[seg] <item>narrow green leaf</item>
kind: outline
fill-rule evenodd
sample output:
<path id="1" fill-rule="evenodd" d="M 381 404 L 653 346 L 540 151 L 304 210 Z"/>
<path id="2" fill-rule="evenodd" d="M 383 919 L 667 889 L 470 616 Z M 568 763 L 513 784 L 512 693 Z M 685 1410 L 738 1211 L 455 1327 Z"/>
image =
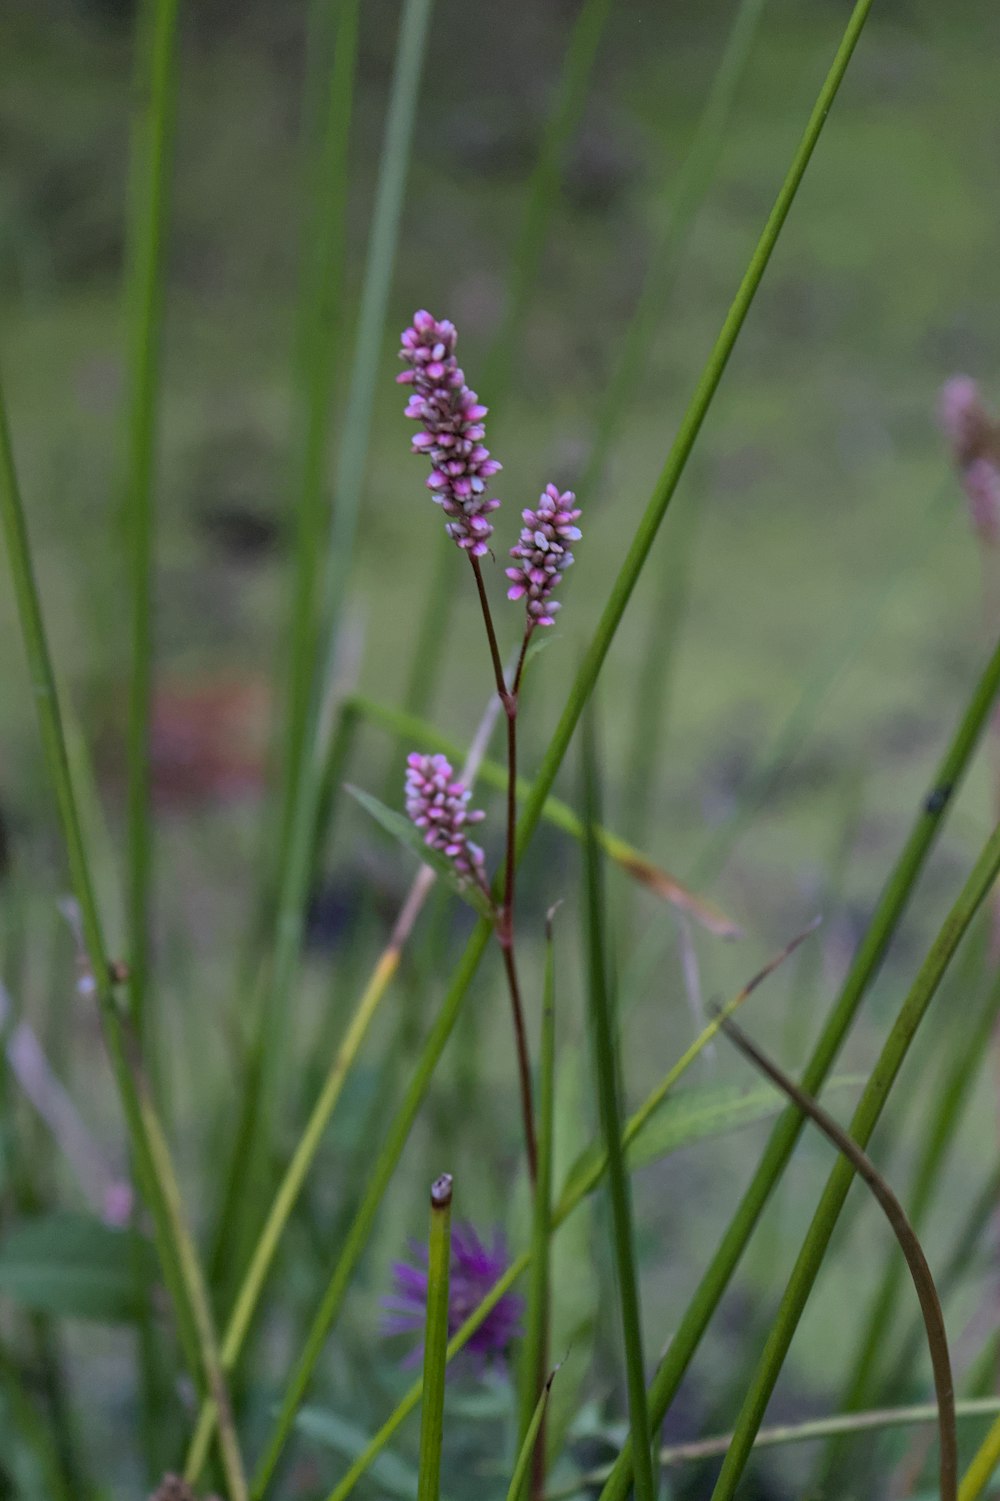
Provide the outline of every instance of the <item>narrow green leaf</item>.
<path id="1" fill-rule="evenodd" d="M 420 830 L 403 814 L 388 807 L 375 797 L 347 783 L 345 790 L 389 833 L 405 846 L 411 850 L 481 916 L 493 919 L 493 906 L 485 891 L 473 882 L 465 880 L 458 874 L 452 861 L 445 855 L 427 845 Z"/>
<path id="2" fill-rule="evenodd" d="M 141 1242 L 141 1264 L 138 1277 L 128 1232 L 111 1228 L 94 1217 L 59 1212 L 16 1225 L 0 1243 L 0 1293 L 31 1312 L 106 1322 L 133 1321 L 141 1313 L 136 1292 L 148 1296 L 155 1274 L 155 1258 L 149 1242 Z"/>

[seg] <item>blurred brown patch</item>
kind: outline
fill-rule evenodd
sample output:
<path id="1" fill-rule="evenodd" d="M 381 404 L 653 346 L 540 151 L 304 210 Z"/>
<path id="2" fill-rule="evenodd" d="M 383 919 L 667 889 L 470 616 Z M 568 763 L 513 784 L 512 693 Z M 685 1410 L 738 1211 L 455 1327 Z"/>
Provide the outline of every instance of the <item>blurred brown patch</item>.
<path id="1" fill-rule="evenodd" d="M 231 802 L 258 795 L 263 784 L 270 691 L 260 678 L 238 679 L 226 678 L 163 682 L 155 697 L 151 734 L 153 795 L 158 805 L 169 808 L 208 802 Z"/>

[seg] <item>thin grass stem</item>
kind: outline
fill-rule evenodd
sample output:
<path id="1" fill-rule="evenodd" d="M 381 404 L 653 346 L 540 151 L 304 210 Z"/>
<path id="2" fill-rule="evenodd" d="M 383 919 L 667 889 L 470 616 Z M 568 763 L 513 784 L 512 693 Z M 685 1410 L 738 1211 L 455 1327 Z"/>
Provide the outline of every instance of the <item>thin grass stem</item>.
<path id="1" fill-rule="evenodd" d="M 634 1479 L 636 1501 L 654 1501 L 655 1491 L 638 1284 L 635 1260 L 630 1181 L 623 1152 L 620 1065 L 616 1025 L 608 985 L 608 957 L 605 933 L 605 907 L 600 854 L 592 830 L 599 817 L 597 754 L 591 710 L 584 718 L 583 757 L 583 803 L 589 833 L 585 846 L 588 990 L 596 1084 L 605 1148 L 612 1227 L 612 1248 L 619 1299 L 629 1407 L 630 1432 L 635 1456 Z"/>
<path id="2" fill-rule="evenodd" d="M 446 1173 L 434 1181 L 431 1191 L 431 1200 L 426 1317 L 422 1384 L 423 1392 L 422 1415 L 418 1469 L 417 1501 L 439 1501 L 449 1314 L 449 1289 L 451 1246 L 450 1224 L 452 1197 L 452 1178 Z"/>
<path id="3" fill-rule="evenodd" d="M 805 1093 L 730 1020 L 725 1020 L 722 1029 L 741 1052 L 805 1114 L 809 1116 L 866 1183 L 888 1219 L 902 1251 L 920 1303 L 933 1370 L 938 1412 L 940 1448 L 940 1501 L 955 1501 L 958 1463 L 954 1384 L 947 1334 L 937 1288 L 915 1230 L 893 1190 L 868 1156 L 823 1107 Z"/>
<path id="4" fill-rule="evenodd" d="M 546 924 L 546 956 L 543 989 L 539 1081 L 538 1171 L 535 1184 L 532 1220 L 532 1256 L 520 1367 L 520 1406 L 519 1445 L 523 1449 L 533 1425 L 540 1398 L 545 1392 L 549 1350 L 550 1293 L 550 1244 L 552 1212 L 555 1099 L 555 955 L 551 912 Z M 531 1495 L 540 1501 L 545 1483 L 544 1405 L 536 1427 L 531 1472 Z M 528 1492 L 526 1465 L 522 1490 Z M 514 1501 L 523 1501 L 518 1491 Z"/>
<path id="5" fill-rule="evenodd" d="M 1000 980 L 995 980 L 973 1026 L 962 1032 L 957 1049 L 932 1108 L 927 1111 L 922 1144 L 909 1196 L 909 1218 L 918 1231 L 926 1216 L 970 1094 L 986 1056 L 1000 1007 Z M 885 1265 L 838 1407 L 845 1412 L 865 1409 L 871 1394 L 878 1389 L 879 1355 L 885 1350 L 901 1290 L 901 1269 L 895 1256 Z M 828 1483 L 843 1456 L 842 1446 L 835 1443 L 830 1446 L 823 1467 Z"/>
<path id="6" fill-rule="evenodd" d="M 140 10 L 140 29 L 131 152 L 126 259 L 127 350 L 124 520 L 128 549 L 128 590 L 131 619 L 131 665 L 128 698 L 127 763 L 127 909 L 131 1010 L 147 1066 L 156 1074 L 146 1004 L 149 977 L 151 898 L 153 855 L 150 742 L 153 686 L 154 479 L 156 459 L 169 190 L 177 77 L 178 0 L 147 0 Z"/>
<path id="7" fill-rule="evenodd" d="M 761 1428 L 755 1440 L 754 1450 L 812 1442 L 836 1436 L 883 1431 L 898 1427 L 930 1425 L 938 1421 L 939 1410 L 936 1402 L 894 1407 L 808 1420 L 798 1424 L 777 1425 Z M 724 1456 L 732 1440 L 732 1433 L 664 1446 L 657 1455 L 662 1466 L 670 1467 Z M 581 1487 L 598 1486 L 609 1477 L 610 1467 L 605 1466 L 577 1478 L 572 1485 L 547 1492 L 546 1501 L 566 1501 L 580 1492 Z M 955 1404 L 956 1420 L 979 1418 L 1000 1412 L 1000 1398 L 958 1400 Z"/>

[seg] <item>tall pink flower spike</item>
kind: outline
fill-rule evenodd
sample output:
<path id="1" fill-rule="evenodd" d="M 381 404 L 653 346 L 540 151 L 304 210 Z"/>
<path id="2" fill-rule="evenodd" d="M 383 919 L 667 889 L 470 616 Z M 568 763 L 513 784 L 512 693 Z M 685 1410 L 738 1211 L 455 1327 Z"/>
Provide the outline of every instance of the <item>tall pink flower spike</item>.
<path id="1" fill-rule="evenodd" d="M 433 468 L 426 484 L 447 516 L 446 533 L 462 548 L 478 558 L 486 553 L 493 528 L 487 517 L 501 502 L 486 496 L 486 481 L 502 468 L 482 443 L 487 408 L 479 403 L 476 393 L 469 389 L 454 354 L 457 337 L 455 326 L 448 320 L 436 321 L 428 311 L 417 311 L 412 326 L 402 334 L 400 358 L 410 367 L 396 376 L 399 383 L 413 386 L 405 415 L 422 426 L 412 441 L 412 451 L 428 455 Z"/>

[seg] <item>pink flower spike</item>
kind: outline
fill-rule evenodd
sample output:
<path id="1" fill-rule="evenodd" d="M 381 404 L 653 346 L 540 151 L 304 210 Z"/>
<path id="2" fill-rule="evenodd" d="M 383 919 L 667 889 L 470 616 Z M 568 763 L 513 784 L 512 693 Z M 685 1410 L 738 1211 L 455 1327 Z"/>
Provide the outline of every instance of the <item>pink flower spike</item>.
<path id="1" fill-rule="evenodd" d="M 521 513 L 525 524 L 521 531 L 519 541 L 510 550 L 516 566 L 506 568 L 506 576 L 514 581 L 506 596 L 513 601 L 527 595 L 527 612 L 530 626 L 545 626 L 554 624 L 554 616 L 560 606 L 549 598 L 567 569 L 574 561 L 573 553 L 563 544 L 581 537 L 580 529 L 575 524 L 582 513 L 575 506 L 575 495 L 571 491 L 561 492 L 550 483 L 541 496 L 537 510 L 526 509 Z"/>
<path id="2" fill-rule="evenodd" d="M 425 309 L 414 314 L 412 326 L 402 334 L 400 358 L 410 367 L 397 377 L 398 383 L 413 386 L 405 416 L 420 423 L 422 430 L 412 439 L 412 451 L 428 454 L 433 468 L 428 485 L 447 516 L 446 531 L 456 544 L 476 557 L 486 554 L 493 527 L 483 519 L 500 504 L 484 497 L 485 481 L 502 468 L 482 444 L 487 408 L 467 386 L 455 355 L 457 333 L 451 321 L 434 319 Z"/>

